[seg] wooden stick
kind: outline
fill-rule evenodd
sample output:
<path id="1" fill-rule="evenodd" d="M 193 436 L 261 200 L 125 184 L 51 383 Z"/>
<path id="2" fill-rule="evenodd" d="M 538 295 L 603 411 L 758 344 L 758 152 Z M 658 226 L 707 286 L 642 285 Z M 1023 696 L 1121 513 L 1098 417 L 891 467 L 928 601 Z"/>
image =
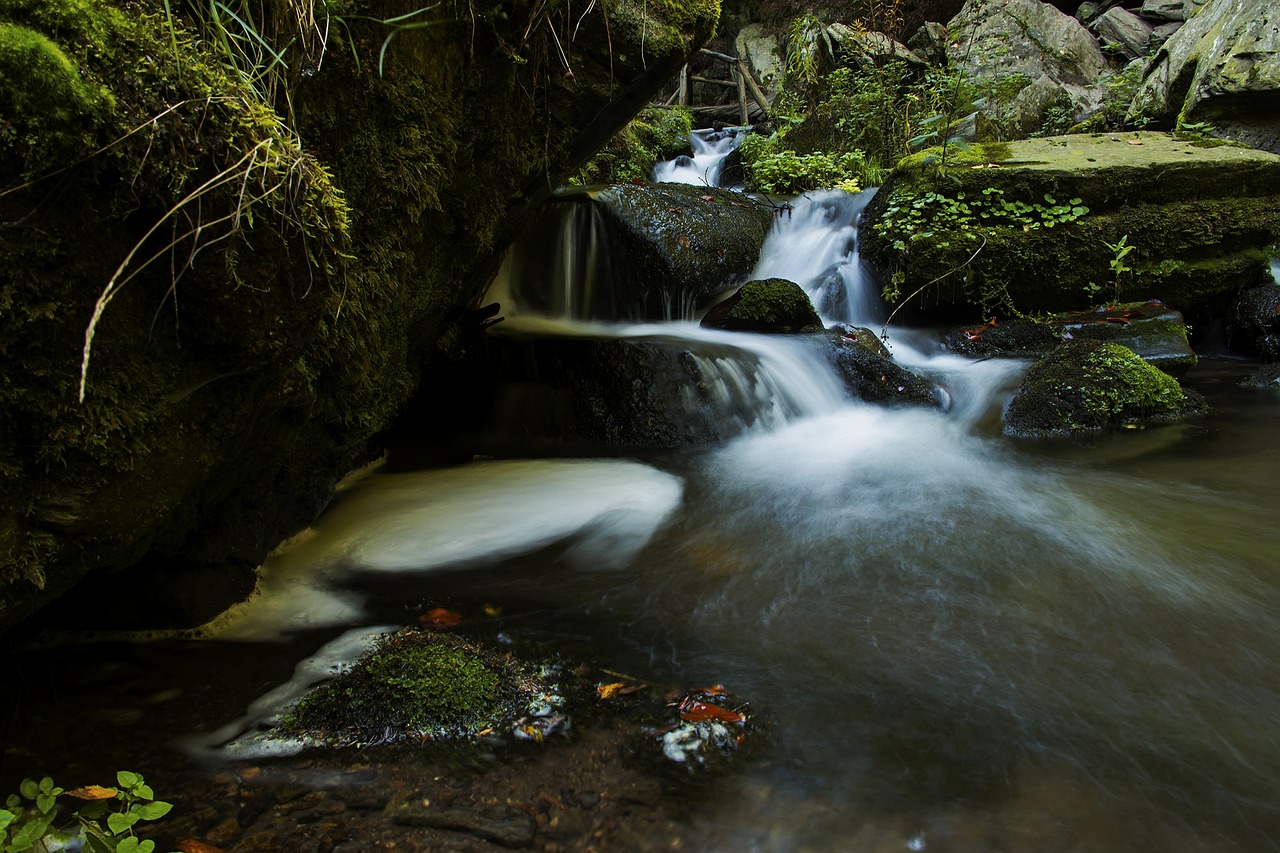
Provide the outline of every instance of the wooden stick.
<path id="1" fill-rule="evenodd" d="M 737 57 L 731 56 L 704 48 L 699 51 L 704 55 L 706 55 L 730 63 L 736 63 L 739 61 Z"/>
<path id="2" fill-rule="evenodd" d="M 739 68 L 740 63 L 735 62 L 731 67 L 732 71 L 732 75 L 736 83 L 740 116 L 740 125 L 746 125 L 750 123 L 748 112 L 746 86 L 744 77 Z"/>
<path id="3" fill-rule="evenodd" d="M 767 97 L 758 85 L 751 74 L 744 61 L 739 60 L 738 64 L 739 74 L 744 78 L 749 89 L 752 97 L 763 112 L 767 119 L 770 115 L 770 105 Z"/>
<path id="4" fill-rule="evenodd" d="M 703 77 L 699 76 L 691 76 L 692 82 L 731 88 L 736 85 L 733 81 L 729 81 Z"/>
<path id="5" fill-rule="evenodd" d="M 686 65 L 681 68 L 679 79 L 679 106 L 689 106 L 689 67 Z"/>

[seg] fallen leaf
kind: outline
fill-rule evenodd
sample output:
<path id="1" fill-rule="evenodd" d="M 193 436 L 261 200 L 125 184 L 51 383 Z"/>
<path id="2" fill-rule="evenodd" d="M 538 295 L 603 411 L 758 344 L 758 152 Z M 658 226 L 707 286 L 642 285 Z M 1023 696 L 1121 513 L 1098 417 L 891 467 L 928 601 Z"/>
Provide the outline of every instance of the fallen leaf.
<path id="1" fill-rule="evenodd" d="M 68 790 L 63 793 L 68 796 L 83 800 L 102 800 L 115 798 L 118 794 L 118 789 L 93 785 Z"/>
<path id="2" fill-rule="evenodd" d="M 671 212 L 678 214 L 683 214 L 683 207 L 670 207 L 667 209 Z"/>
<path id="3" fill-rule="evenodd" d="M 502 610 L 500 607 L 490 604 L 486 604 L 482 606 L 482 611 L 487 618 L 496 618 L 502 615 Z"/>
<path id="4" fill-rule="evenodd" d="M 447 627 L 461 623 L 463 617 L 458 613 L 441 607 L 437 607 L 430 610 L 419 617 L 419 622 L 434 627 Z"/>
<path id="5" fill-rule="evenodd" d="M 602 701 L 610 699 L 616 696 L 621 696 L 635 693 L 643 689 L 642 685 L 634 684 L 629 684 L 625 682 L 617 682 L 613 683 L 597 685 L 597 689 L 598 699 Z"/>
<path id="6" fill-rule="evenodd" d="M 1142 140 L 1136 137 L 1132 138 L 1126 140 L 1127 143 L 1131 145 L 1140 145 L 1144 144 Z"/>
<path id="7" fill-rule="evenodd" d="M 188 838 L 179 842 L 176 846 L 181 853 L 227 853 L 223 849 L 200 841 L 194 838 Z"/>
<path id="8" fill-rule="evenodd" d="M 687 700 L 681 703 L 679 716 L 682 721 L 695 723 L 706 721 L 716 721 L 730 723 L 740 723 L 746 720 L 745 715 L 715 705 L 694 700 Z"/>
<path id="9" fill-rule="evenodd" d="M 678 243 L 681 248 L 688 249 L 690 246 L 690 240 L 688 234 L 681 234 L 678 239 Z"/>
<path id="10" fill-rule="evenodd" d="M 715 197 L 711 195 L 703 195 L 699 197 L 702 200 L 710 202 L 715 200 Z"/>
<path id="11" fill-rule="evenodd" d="M 642 186 L 647 182 L 643 179 L 639 178 L 634 178 L 630 181 L 635 185 Z"/>

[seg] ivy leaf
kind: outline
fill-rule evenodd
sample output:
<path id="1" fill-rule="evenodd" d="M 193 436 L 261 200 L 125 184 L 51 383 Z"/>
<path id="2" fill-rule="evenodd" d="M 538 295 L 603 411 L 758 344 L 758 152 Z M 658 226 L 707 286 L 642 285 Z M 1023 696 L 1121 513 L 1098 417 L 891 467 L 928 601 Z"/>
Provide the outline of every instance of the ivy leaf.
<path id="1" fill-rule="evenodd" d="M 152 789 L 149 785 L 141 784 L 132 793 L 136 796 L 143 799 L 148 800 L 154 799 L 154 793 Z"/>
<path id="2" fill-rule="evenodd" d="M 117 780 L 119 785 L 127 789 L 131 789 L 141 783 L 143 779 L 139 774 L 128 771 L 117 771 Z"/>
<path id="3" fill-rule="evenodd" d="M 131 811 L 122 813 L 114 813 L 109 816 L 107 821 L 108 827 L 114 835 L 119 835 L 129 830 L 141 817 L 135 812 Z"/>
<path id="4" fill-rule="evenodd" d="M 55 808 L 56 802 L 56 797 L 50 794 L 41 793 L 37 796 L 36 801 L 37 807 L 41 813 L 48 814 Z"/>
<path id="5" fill-rule="evenodd" d="M 23 780 L 20 786 L 20 792 L 23 797 L 29 800 L 34 800 L 39 792 L 39 788 L 35 780 L 27 778 Z"/>
<path id="6" fill-rule="evenodd" d="M 134 806 L 130 811 L 137 814 L 144 820 L 156 820 L 164 816 L 172 809 L 172 804 L 162 801 L 153 801 L 142 805 Z"/>
<path id="7" fill-rule="evenodd" d="M 2 831 L 18 817 L 15 814 L 7 810 L 0 809 L 0 831 Z"/>

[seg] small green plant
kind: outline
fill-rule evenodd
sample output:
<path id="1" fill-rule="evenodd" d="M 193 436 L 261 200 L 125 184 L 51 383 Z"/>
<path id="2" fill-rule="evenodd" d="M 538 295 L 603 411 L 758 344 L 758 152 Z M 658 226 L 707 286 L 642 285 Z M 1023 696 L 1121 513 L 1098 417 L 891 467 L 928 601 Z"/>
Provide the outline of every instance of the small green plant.
<path id="1" fill-rule="evenodd" d="M 979 241 L 981 229 L 986 226 L 1012 226 L 1027 231 L 1074 223 L 1090 212 L 1078 196 L 1062 203 L 1047 193 L 1043 197 L 1044 203 L 1007 199 L 1002 189 L 988 186 L 976 197 L 971 197 L 961 190 L 952 195 L 936 191 L 930 191 L 909 199 L 893 199 L 874 229 L 890 241 L 896 251 L 906 253 L 914 244 L 925 243 L 939 249 L 950 249 L 952 240 L 957 240 L 964 248 Z"/>
<path id="2" fill-rule="evenodd" d="M 38 781 L 24 778 L 18 793 L 8 797 L 5 808 L 0 809 L 0 853 L 40 852 L 67 849 L 77 841 L 92 853 L 153 853 L 156 842 L 137 838 L 134 828 L 139 822 L 158 820 L 170 812 L 172 804 L 154 799 L 154 793 L 141 774 L 129 771 L 118 771 L 116 788 L 89 786 L 68 791 L 55 785 L 49 776 Z M 65 815 L 63 826 L 54 826 L 59 819 L 58 798 L 63 796 L 83 800 L 85 804 Z"/>
<path id="3" fill-rule="evenodd" d="M 1104 245 L 1114 254 L 1109 261 L 1110 268 L 1114 274 L 1114 301 L 1118 303 L 1122 274 L 1132 272 L 1132 268 L 1125 264 L 1124 260 L 1135 247 L 1127 243 L 1127 233 L 1114 244 L 1103 240 Z"/>

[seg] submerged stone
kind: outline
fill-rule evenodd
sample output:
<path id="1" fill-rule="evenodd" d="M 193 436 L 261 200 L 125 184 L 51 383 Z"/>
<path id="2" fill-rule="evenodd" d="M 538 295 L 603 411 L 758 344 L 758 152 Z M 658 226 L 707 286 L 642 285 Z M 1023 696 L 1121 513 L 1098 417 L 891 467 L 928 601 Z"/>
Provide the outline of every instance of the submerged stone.
<path id="1" fill-rule="evenodd" d="M 796 282 L 775 278 L 748 282 L 734 294 L 711 308 L 701 321 L 702 327 L 738 331 L 765 333 L 811 333 L 823 330 L 822 322 L 807 293 Z"/>
<path id="2" fill-rule="evenodd" d="M 1005 434 L 1023 437 L 1040 437 L 1135 424 L 1166 423 L 1204 413 L 1208 409 L 1200 395 L 1185 390 L 1172 377 L 1142 360 L 1131 350 L 1118 344 L 1091 340 L 1073 340 L 1062 344 L 1031 367 L 1005 415 Z"/>
<path id="3" fill-rule="evenodd" d="M 1171 374 L 1180 374 L 1196 364 L 1198 360 L 1187 339 L 1187 330 L 1181 314 L 1156 301 L 1098 307 L 1090 311 L 1059 313 L 1042 319 L 1020 318 L 949 330 L 944 336 L 944 345 L 950 350 L 973 357 L 993 357 L 1037 358 L 1050 352 L 1065 340 L 1086 339 L 1113 342 L 1129 348 L 1146 361 Z"/>

